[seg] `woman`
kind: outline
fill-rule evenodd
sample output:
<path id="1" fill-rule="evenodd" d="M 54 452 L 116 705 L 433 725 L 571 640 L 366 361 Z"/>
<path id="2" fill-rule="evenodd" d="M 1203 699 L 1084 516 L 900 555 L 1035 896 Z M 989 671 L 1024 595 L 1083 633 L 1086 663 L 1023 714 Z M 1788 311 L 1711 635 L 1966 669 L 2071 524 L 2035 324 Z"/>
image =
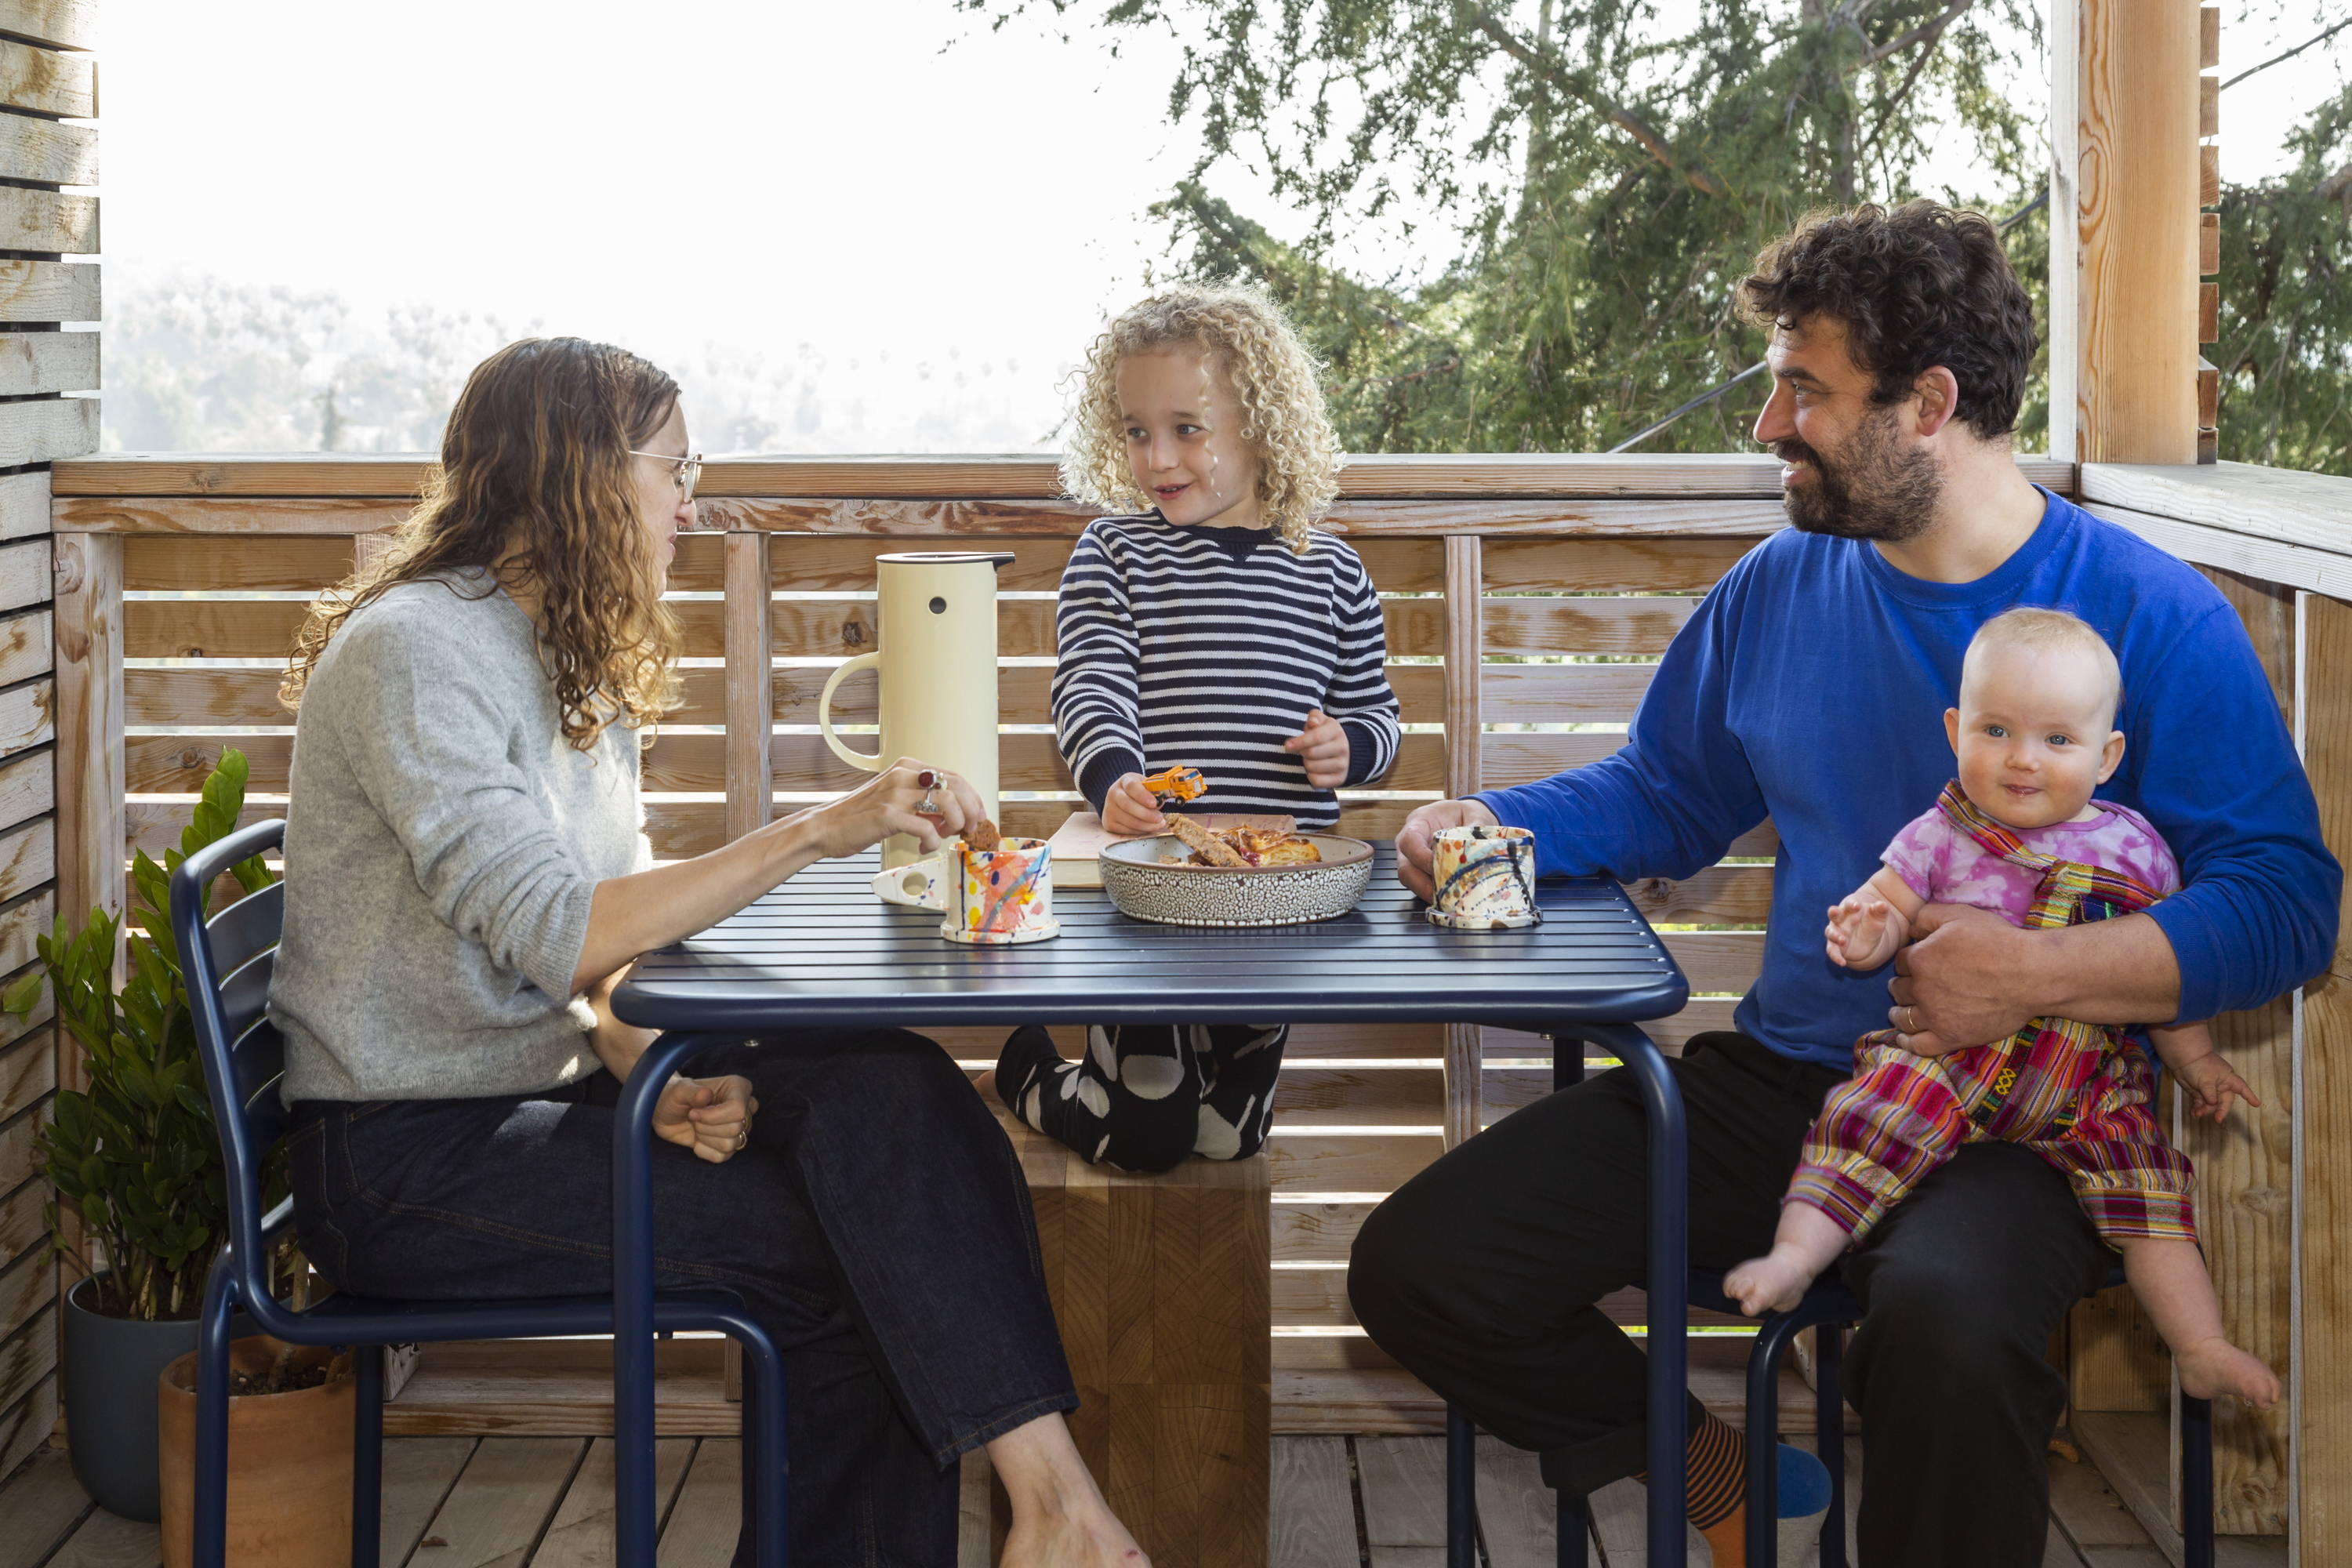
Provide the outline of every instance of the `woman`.
<path id="1" fill-rule="evenodd" d="M 928 850 L 981 815 L 971 787 L 904 760 L 861 789 L 691 860 L 654 868 L 640 826 L 640 736 L 669 701 L 676 631 L 659 599 L 696 478 L 675 383 L 643 360 L 607 345 L 560 339 L 518 342 L 477 367 L 450 416 L 439 474 L 386 560 L 314 607 L 285 683 L 298 720 L 287 842 L 287 911 L 271 1009 L 286 1037 L 293 1188 L 304 1250 L 331 1283 L 360 1294 L 422 1299 L 591 1293 L 609 1289 L 611 1119 L 621 1084 L 651 1037 L 613 1018 L 608 999 L 635 956 L 709 927 L 811 864 L 908 833 Z M 1051 1317 L 1027 1196 L 1007 1142 L 946 1053 L 919 1036 L 875 1030 L 814 1034 L 737 1049 L 666 1087 L 654 1124 L 658 1284 L 733 1289 L 786 1346 L 793 1552 L 798 1562 L 935 1565 L 954 1561 L 959 1455 L 984 1443 L 1015 1509 L 1004 1563 L 1142 1565 L 1079 1459 L 1061 1415 L 1077 1404 Z"/>

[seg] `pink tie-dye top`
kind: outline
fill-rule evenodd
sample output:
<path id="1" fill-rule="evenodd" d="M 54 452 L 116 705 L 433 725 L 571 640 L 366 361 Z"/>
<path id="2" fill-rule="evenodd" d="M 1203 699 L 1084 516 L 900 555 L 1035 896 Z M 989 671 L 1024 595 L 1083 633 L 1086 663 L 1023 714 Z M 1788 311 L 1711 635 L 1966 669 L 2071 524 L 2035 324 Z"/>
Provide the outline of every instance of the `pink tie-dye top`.
<path id="1" fill-rule="evenodd" d="M 1939 808 L 1933 807 L 1902 829 L 1881 858 L 1923 900 L 1983 908 L 2022 928 L 2032 909 L 2040 874 L 1989 852 Z M 2121 872 L 2162 897 L 2179 890 L 2179 863 L 2155 828 L 2140 815 L 2113 802 L 2094 800 L 2092 818 L 2030 829 L 2011 829 L 2027 848 L 2040 854 Z"/>

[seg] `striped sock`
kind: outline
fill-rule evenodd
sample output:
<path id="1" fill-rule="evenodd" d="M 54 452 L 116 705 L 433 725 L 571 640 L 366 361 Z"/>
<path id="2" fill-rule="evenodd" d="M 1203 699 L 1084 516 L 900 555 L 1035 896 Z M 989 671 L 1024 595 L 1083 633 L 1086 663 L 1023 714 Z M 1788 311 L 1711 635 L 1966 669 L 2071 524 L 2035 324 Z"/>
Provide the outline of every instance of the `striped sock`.
<path id="1" fill-rule="evenodd" d="M 1744 1534 L 1745 1445 L 1741 1435 L 1719 1418 L 1708 1413 L 1690 1434 L 1686 1448 L 1686 1518 L 1709 1543 L 1716 1568 L 1744 1568 Z M 1647 1480 L 1645 1471 L 1636 1479 Z"/>

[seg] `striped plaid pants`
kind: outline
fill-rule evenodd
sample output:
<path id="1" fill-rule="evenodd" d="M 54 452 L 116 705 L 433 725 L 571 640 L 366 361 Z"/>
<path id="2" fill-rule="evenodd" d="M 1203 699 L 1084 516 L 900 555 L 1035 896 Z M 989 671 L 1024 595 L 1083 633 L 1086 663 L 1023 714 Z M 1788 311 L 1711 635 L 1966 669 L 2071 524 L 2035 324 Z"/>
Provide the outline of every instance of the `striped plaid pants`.
<path id="1" fill-rule="evenodd" d="M 1889 1210 L 1964 1143 L 2001 1140 L 2027 1147 L 2067 1177 L 2084 1211 L 2109 1244 L 2135 1237 L 2195 1240 L 2191 1164 L 2166 1136 L 2153 1114 L 2154 1074 L 2145 1053 L 2128 1041 L 2112 1051 L 2041 1027 L 2039 1019 L 2008 1042 L 1927 1058 L 1897 1047 L 1892 1031 L 1876 1031 L 1856 1042 L 1856 1073 L 1830 1093 L 1806 1140 L 1801 1163 L 1784 1201 L 1808 1203 L 1851 1229 L 1857 1244 Z"/>

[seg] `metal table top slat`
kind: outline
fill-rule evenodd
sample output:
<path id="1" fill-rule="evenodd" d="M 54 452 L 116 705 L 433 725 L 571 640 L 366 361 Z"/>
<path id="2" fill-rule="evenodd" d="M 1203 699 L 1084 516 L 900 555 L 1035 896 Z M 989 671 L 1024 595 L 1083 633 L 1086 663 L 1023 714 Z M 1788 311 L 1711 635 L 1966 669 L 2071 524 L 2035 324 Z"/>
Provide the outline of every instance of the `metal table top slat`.
<path id="1" fill-rule="evenodd" d="M 839 1026 L 1142 1022 L 1178 1016 L 1193 1021 L 1565 1023 L 1642 1022 L 1677 1012 L 1688 995 L 1685 979 L 1647 922 L 1615 884 L 1594 879 L 1545 880 L 1538 886 L 1545 923 L 1507 932 L 1455 932 L 1429 925 L 1418 902 L 1392 879 L 1393 849 L 1380 846 L 1371 888 L 1351 915 L 1320 924 L 1271 928 L 1166 927 L 1121 916 L 1100 889 L 1055 889 L 1060 938 L 1016 948 L 965 947 L 940 937 L 938 913 L 883 904 L 866 885 L 879 865 L 875 853 L 818 865 L 698 937 L 645 956 L 614 998 L 616 1014 L 639 1026 L 751 1033 Z"/>

